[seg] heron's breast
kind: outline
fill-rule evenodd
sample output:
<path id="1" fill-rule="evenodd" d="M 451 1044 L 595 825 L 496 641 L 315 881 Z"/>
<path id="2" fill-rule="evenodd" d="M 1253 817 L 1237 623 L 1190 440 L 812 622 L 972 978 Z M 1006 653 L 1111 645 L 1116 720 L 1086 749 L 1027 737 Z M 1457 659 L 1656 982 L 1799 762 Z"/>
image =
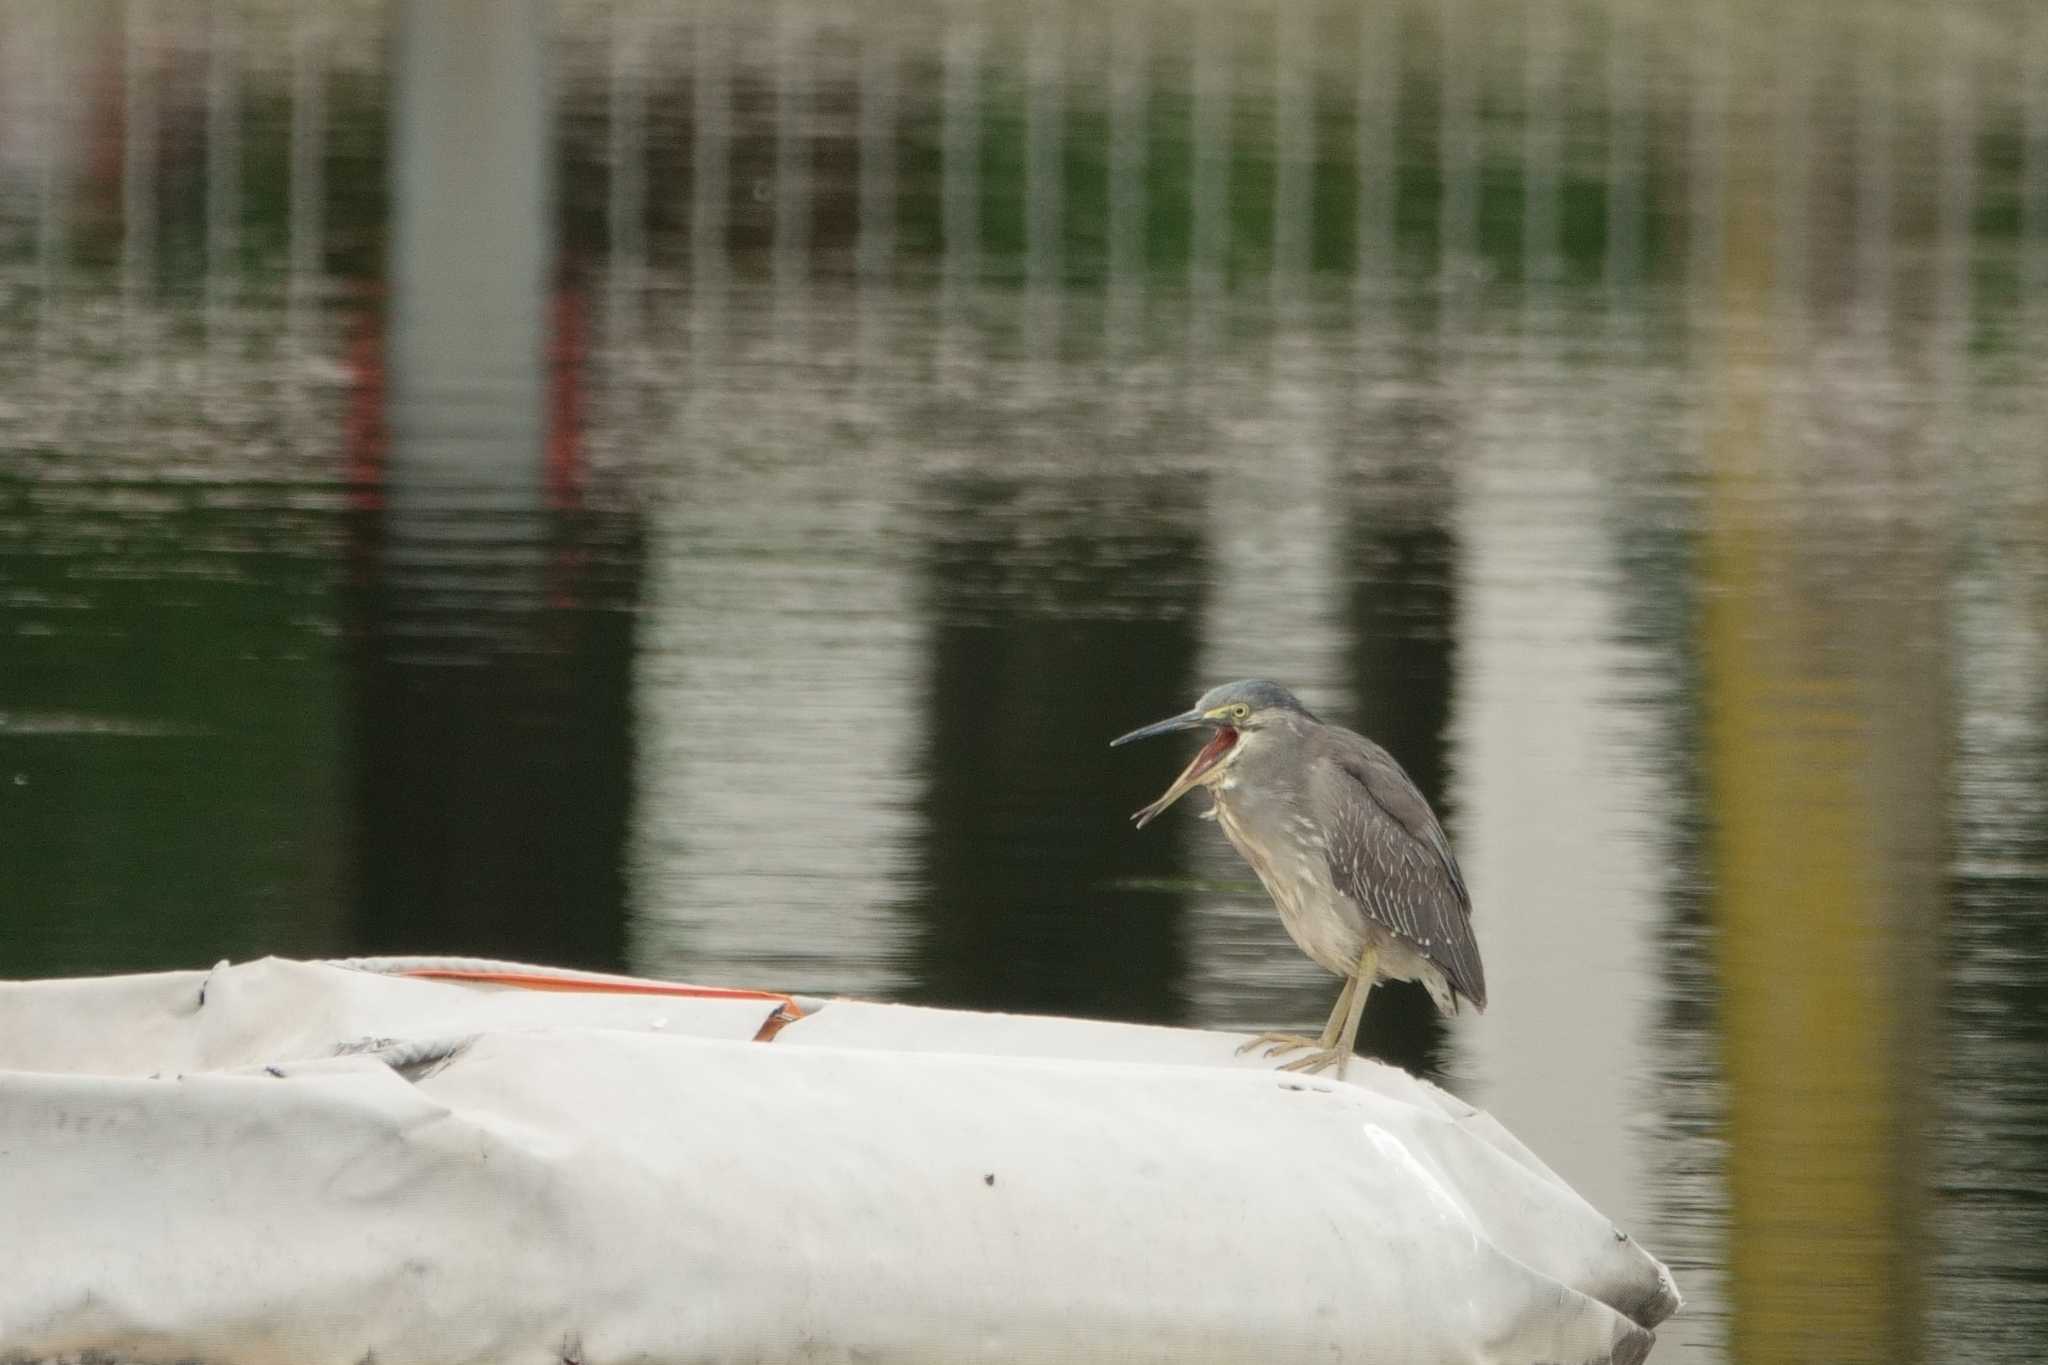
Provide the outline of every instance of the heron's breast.
<path id="1" fill-rule="evenodd" d="M 1289 830 L 1271 846 L 1250 834 L 1242 811 L 1218 795 L 1217 820 L 1231 844 L 1255 872 L 1272 899 L 1291 938 L 1303 952 L 1326 969 L 1341 975 L 1352 969 L 1365 945 L 1330 877 L 1324 851 L 1310 830 Z"/>

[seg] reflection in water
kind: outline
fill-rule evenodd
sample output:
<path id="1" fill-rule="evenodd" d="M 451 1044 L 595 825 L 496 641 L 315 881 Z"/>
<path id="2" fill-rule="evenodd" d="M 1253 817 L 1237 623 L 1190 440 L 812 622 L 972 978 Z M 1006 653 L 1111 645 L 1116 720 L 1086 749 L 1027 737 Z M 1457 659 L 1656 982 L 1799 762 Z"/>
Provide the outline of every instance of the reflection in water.
<path id="1" fill-rule="evenodd" d="M 1456 627 L 1457 548 L 1449 525 L 1452 492 L 1427 412 L 1411 401 L 1375 405 L 1356 415 L 1354 429 L 1374 434 L 1355 449 L 1352 486 L 1339 492 L 1340 562 L 1349 581 L 1343 606 L 1358 724 L 1397 757 L 1450 831 L 1461 827 L 1447 788 Z M 1424 990 L 1412 983 L 1389 983 L 1369 996 L 1361 1033 L 1370 1052 L 1418 1071 L 1444 1070 L 1443 1023 Z M 1474 908 L 1483 923 L 1507 907 Z"/>
<path id="2" fill-rule="evenodd" d="M 2042 1237 L 2037 1193 L 2048 1186 L 2048 1144 L 2040 1140 L 2048 1086 L 2038 1059 L 2048 1050 L 2048 888 L 2048 696 L 2040 687 L 2048 667 L 2048 538 L 2040 534 L 2048 487 L 2038 466 L 2018 479 L 2012 512 L 1989 522 L 1964 577 L 1956 625 L 1956 649 L 1973 663 L 1958 675 L 1959 738 L 1956 755 L 1955 828 L 1947 953 L 1955 966 L 1942 1004 L 1948 1049 L 1937 1061 L 1951 1124 L 1940 1150 L 1934 1230 L 1939 1251 L 1931 1310 L 1935 1338 L 1981 1358 L 2019 1359 L 2048 1337 L 2048 1240 Z"/>
<path id="3" fill-rule="evenodd" d="M 406 0 L 397 15 L 389 288 L 389 467 L 381 490 L 393 555 L 401 561 L 454 546 L 477 511 L 503 511 L 505 518 L 481 532 L 491 542 L 518 541 L 520 523 L 542 506 L 548 294 L 555 258 L 549 177 L 547 75 L 540 0 Z M 509 599 L 534 593 L 534 556 L 514 553 L 472 557 L 471 594 L 503 591 Z"/>
<path id="4" fill-rule="evenodd" d="M 1934 482 L 1947 465 L 1892 425 L 1888 393 L 1861 395 L 1863 429 L 1801 441 L 1791 433 L 1833 394 L 1777 387 L 1773 376 L 1808 362 L 1802 297 L 1813 288 L 1806 193 L 1786 196 L 1785 164 L 1806 168 L 1791 151 L 1770 190 L 1740 175 L 1731 183 L 1722 342 L 1708 360 L 1722 403 L 1709 437 L 1702 547 L 1701 688 L 1714 914 L 1720 927 L 1721 1029 L 1728 1139 L 1733 1343 L 1744 1358 L 1799 1360 L 1840 1350 L 1855 1358 L 1913 1358 L 1924 1333 L 1928 1252 L 1924 1186 L 1942 978 L 1926 969 L 1940 957 L 1952 725 L 1942 572 L 1954 539 Z M 1886 482 L 1831 490 L 1830 504 L 1815 505 L 1808 487 L 1858 460 L 1882 460 Z M 1779 111 L 1793 144 L 1803 140 L 1808 97 L 1800 90 Z M 1938 321 L 1930 336 L 1938 373 L 1957 334 Z M 1872 520 L 1862 525 L 1834 521 L 1846 492 Z M 1947 444 L 1946 413 L 1936 407 L 1933 453 Z"/>
<path id="5" fill-rule="evenodd" d="M 826 407 L 806 404 L 818 375 L 787 372 L 782 348 L 728 336 L 724 349 L 737 357 L 692 379 L 699 396 L 679 413 L 665 459 L 675 482 L 654 499 L 647 583 L 635 665 L 631 960 L 642 970 L 725 981 L 774 979 L 790 990 L 899 996 L 905 988 L 903 915 L 918 753 L 931 719 L 922 698 L 920 644 L 930 628 L 919 618 L 909 557 L 891 523 L 914 500 L 895 455 L 859 444 L 867 474 L 853 487 L 811 453 L 836 435 Z M 728 385 L 770 403 L 729 405 L 717 394 Z"/>
<path id="6" fill-rule="evenodd" d="M 388 355 L 381 372 L 358 379 L 386 390 L 388 434 L 360 429 L 352 461 L 357 498 L 355 649 L 358 839 L 357 933 L 368 951 L 474 952 L 483 943 L 508 956 L 610 968 L 622 964 L 632 628 L 618 608 L 631 600 L 637 569 L 630 525 L 574 511 L 583 460 L 579 394 L 587 382 L 578 342 L 579 296 L 568 290 L 549 308 L 555 254 L 549 213 L 544 12 L 535 0 L 515 8 L 490 0 L 407 0 L 398 13 Z"/>
<path id="7" fill-rule="evenodd" d="M 539 552 L 546 588 L 538 600 L 423 611 L 421 596 L 458 593 L 462 579 L 374 570 L 351 600 L 353 711 L 355 905 L 349 951 L 484 954 L 608 969 L 625 966 L 626 840 L 632 754 L 630 696 L 635 654 L 629 605 L 640 571 L 634 527 L 620 519 L 562 514 L 548 519 L 552 542 Z M 532 554 L 531 522 L 521 520 L 506 542 Z M 483 518 L 472 515 L 460 541 L 474 548 Z M 376 532 L 367 530 L 358 548 L 381 560 Z"/>
<path id="8" fill-rule="evenodd" d="M 2046 1337 L 2048 898 L 2048 487 L 2039 451 L 2048 368 L 2048 21 L 1997 7 L 1801 6 L 1760 45 L 1738 6 L 1267 3 L 889 7 L 610 0 L 600 6 L 23 0 L 0 8 L 0 755 L 0 971 L 122 970 L 276 951 L 460 950 L 606 965 L 721 982 L 1238 1027 L 1318 1023 L 1337 984 L 1301 957 L 1233 853 L 1188 810 L 1139 835 L 1124 823 L 1185 754 L 1107 750 L 1106 739 L 1230 677 L 1265 673 L 1389 744 L 1444 814 L 1474 890 L 1495 1008 L 1444 1025 L 1413 989 L 1376 991 L 1363 1046 L 1457 1084 L 1675 1265 L 1690 1299 L 1663 1350 L 1697 1360 L 2031 1360 Z"/>
<path id="9" fill-rule="evenodd" d="M 1283 346 L 1271 352 L 1268 368 L 1236 375 L 1216 365 L 1223 391 L 1204 403 L 1206 471 L 1202 519 L 1209 563 L 1204 577 L 1198 669 L 1170 704 L 1131 714 L 1131 725 L 1185 708 L 1210 685 L 1239 678 L 1269 677 L 1295 690 L 1307 706 L 1334 719 L 1349 718 L 1342 675 L 1331 393 L 1315 380 L 1314 359 Z M 1196 1016 L 1259 1029 L 1294 1024 L 1329 1015 L 1336 979 L 1301 955 L 1286 935 L 1266 894 L 1218 831 L 1178 810 L 1147 833 L 1181 841 L 1187 860 L 1210 889 L 1193 901 L 1191 918 Z M 1189 755 L 1169 764 L 1153 759 L 1168 780 Z M 1166 785 L 1154 780 L 1148 800 Z"/>
<path id="10" fill-rule="evenodd" d="M 1168 480 L 1070 479 L 1059 489 L 1006 479 L 956 482 L 936 494 L 946 516 L 924 558 L 927 613 L 936 622 L 930 650 L 929 704 L 937 723 L 928 750 L 921 818 L 925 856 L 916 948 L 922 998 L 941 1003 L 1179 1022 L 1187 1013 L 1179 985 L 1187 973 L 1180 892 L 1145 889 L 1173 873 L 1169 844 L 1132 831 L 1123 817 L 1170 781 L 1172 768 L 1156 762 L 1146 769 L 1106 744 L 1148 706 L 1164 714 L 1193 691 L 1191 601 L 1171 589 L 1205 577 L 1192 517 L 1173 514 L 1186 495 Z M 1159 516 L 1154 527 L 1131 527 L 1120 509 L 1141 500 Z M 1105 597 L 1105 578 L 1132 585 Z"/>

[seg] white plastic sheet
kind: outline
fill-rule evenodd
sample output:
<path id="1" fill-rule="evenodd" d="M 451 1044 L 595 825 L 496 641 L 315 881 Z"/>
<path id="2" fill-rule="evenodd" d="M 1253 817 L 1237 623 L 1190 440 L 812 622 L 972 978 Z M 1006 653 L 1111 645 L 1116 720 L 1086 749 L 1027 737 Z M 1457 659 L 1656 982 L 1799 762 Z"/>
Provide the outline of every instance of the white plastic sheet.
<path id="1" fill-rule="evenodd" d="M 0 985 L 0 1360 L 101 1352 L 120 1360 L 238 1362 L 908 1360 L 1525 1362 L 1638 1361 L 1678 1299 L 1668 1275 L 1485 1115 L 1399 1070 L 1358 1062 L 1345 1083 L 1286 1075 L 1233 1055 L 1234 1035 L 828 1001 L 761 1042 L 778 1001 L 551 993 L 410 979 L 342 966 L 267 960 L 210 972 Z"/>

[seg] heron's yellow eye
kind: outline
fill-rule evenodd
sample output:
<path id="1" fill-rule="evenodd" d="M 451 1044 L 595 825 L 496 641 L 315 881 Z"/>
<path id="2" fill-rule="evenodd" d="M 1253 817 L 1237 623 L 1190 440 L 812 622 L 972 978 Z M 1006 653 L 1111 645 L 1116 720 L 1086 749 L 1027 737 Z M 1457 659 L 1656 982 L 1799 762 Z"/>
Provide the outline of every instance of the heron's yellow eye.
<path id="1" fill-rule="evenodd" d="M 1241 721 L 1248 718 L 1251 713 L 1251 707 L 1244 703 L 1237 703 L 1230 708 L 1230 713 L 1234 719 Z"/>

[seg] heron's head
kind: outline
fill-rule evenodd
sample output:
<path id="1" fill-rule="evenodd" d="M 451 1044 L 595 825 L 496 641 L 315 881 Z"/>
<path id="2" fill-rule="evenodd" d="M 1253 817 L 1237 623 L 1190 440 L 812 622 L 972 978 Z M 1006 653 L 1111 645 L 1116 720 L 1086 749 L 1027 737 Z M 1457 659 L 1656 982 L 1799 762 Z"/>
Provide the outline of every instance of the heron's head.
<path id="1" fill-rule="evenodd" d="M 1206 744 L 1160 798 L 1133 814 L 1137 825 L 1141 829 L 1192 789 L 1220 782 L 1260 732 L 1276 725 L 1316 720 L 1291 693 L 1273 683 L 1260 680 L 1244 680 L 1221 685 L 1208 691 L 1190 710 L 1133 731 L 1112 741 L 1112 747 L 1152 736 L 1189 729 L 1206 728 L 1212 732 Z"/>

